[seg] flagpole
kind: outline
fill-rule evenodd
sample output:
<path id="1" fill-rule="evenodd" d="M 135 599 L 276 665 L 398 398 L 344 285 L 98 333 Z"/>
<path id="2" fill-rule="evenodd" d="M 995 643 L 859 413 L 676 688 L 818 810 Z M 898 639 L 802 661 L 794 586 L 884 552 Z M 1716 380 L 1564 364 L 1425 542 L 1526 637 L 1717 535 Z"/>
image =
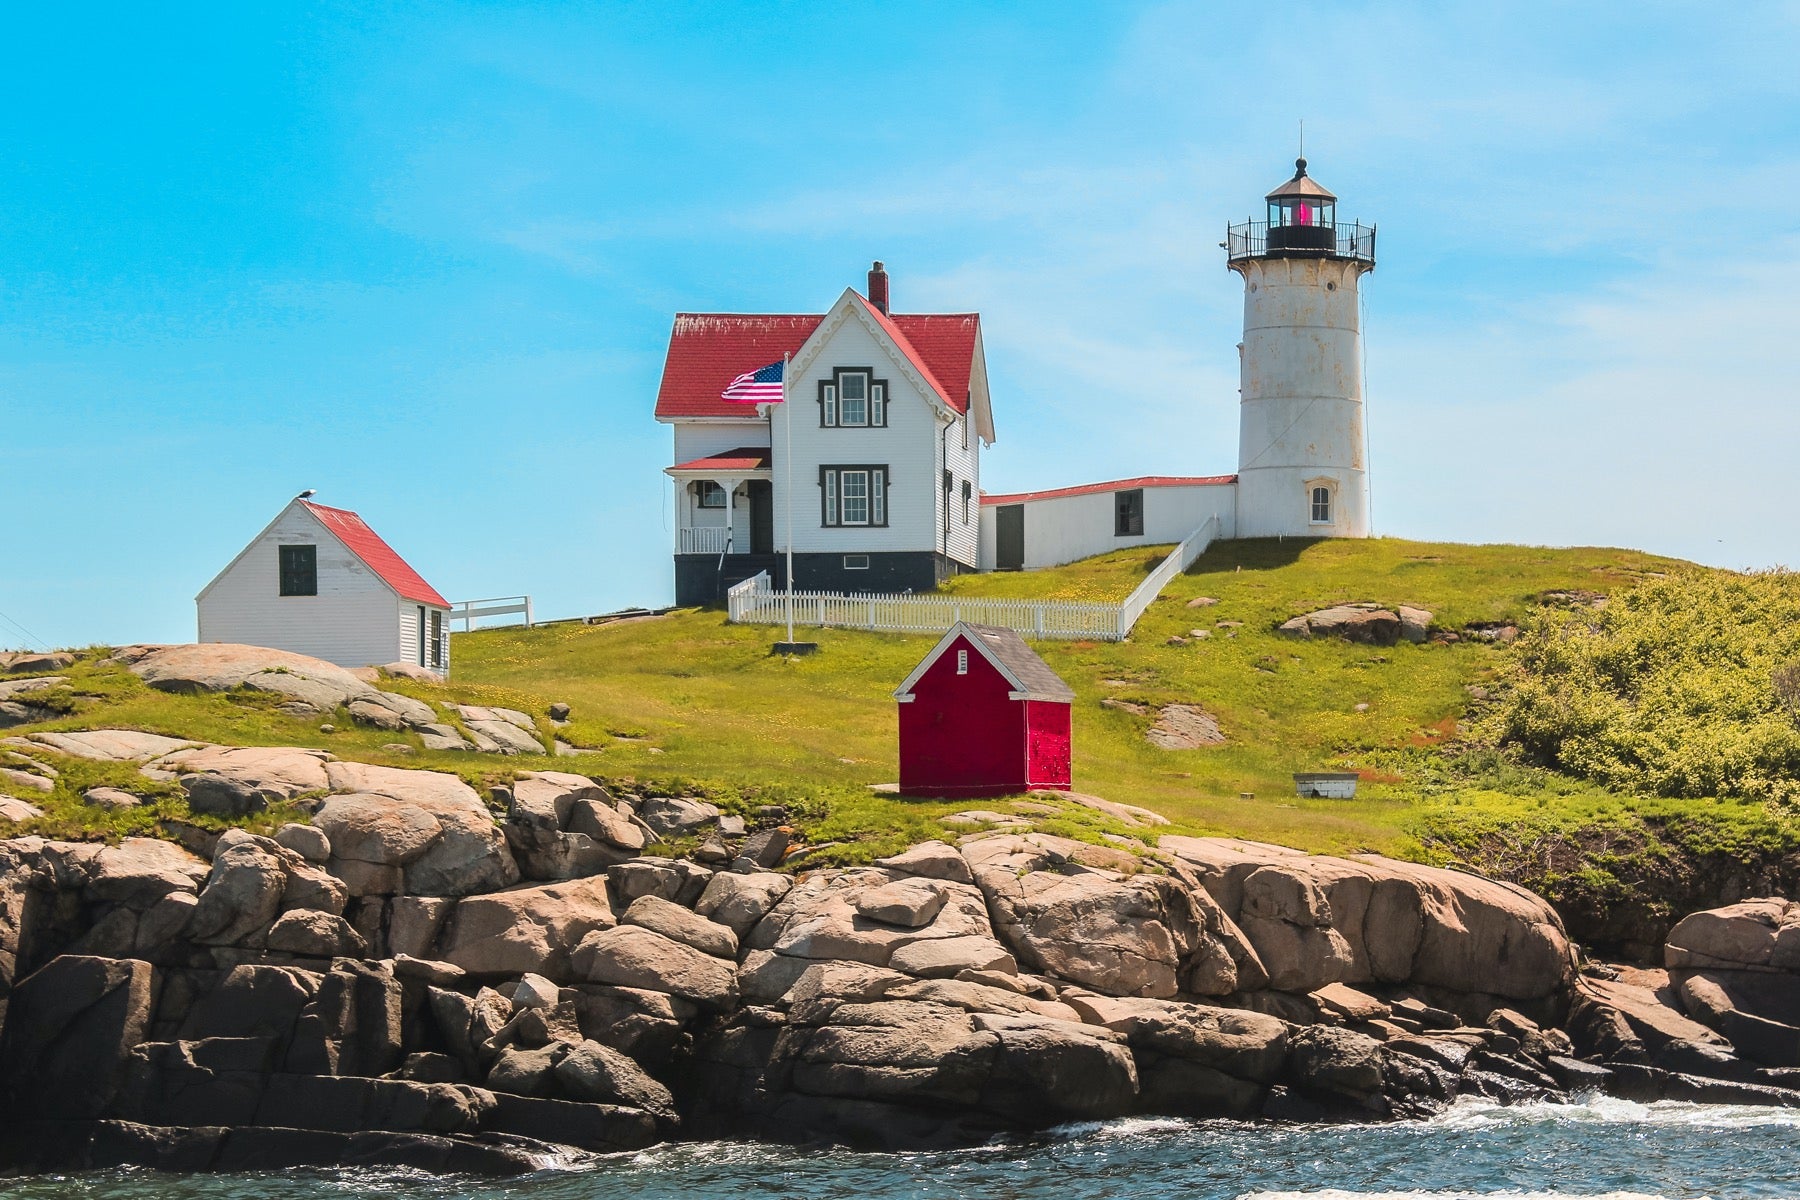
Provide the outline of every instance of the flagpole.
<path id="1" fill-rule="evenodd" d="M 782 418 L 784 426 L 784 485 L 786 516 L 786 607 L 787 639 L 790 649 L 794 643 L 793 578 L 792 443 L 791 430 L 791 413 L 788 407 L 790 354 L 784 352 L 782 379 Z"/>

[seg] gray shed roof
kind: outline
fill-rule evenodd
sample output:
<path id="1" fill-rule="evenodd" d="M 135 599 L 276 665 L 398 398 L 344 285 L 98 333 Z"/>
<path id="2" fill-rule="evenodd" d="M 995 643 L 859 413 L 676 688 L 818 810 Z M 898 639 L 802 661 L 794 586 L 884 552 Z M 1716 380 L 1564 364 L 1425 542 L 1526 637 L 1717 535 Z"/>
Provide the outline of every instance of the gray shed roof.
<path id="1" fill-rule="evenodd" d="M 981 641 L 1006 672 L 1016 678 L 1030 699 L 1072 702 L 1076 694 L 1026 643 L 1020 633 L 1008 628 L 964 623 L 968 631 Z"/>

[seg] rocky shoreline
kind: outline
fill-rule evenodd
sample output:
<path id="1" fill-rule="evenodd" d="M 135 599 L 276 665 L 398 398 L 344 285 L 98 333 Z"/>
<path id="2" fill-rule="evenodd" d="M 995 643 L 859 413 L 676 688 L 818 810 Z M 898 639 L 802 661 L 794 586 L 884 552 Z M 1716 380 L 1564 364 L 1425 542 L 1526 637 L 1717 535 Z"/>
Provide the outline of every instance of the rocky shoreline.
<path id="1" fill-rule="evenodd" d="M 16 771 L 53 770 L 53 754 L 128 762 L 223 810 L 279 799 L 311 814 L 269 836 L 174 827 L 180 842 L 130 838 L 115 846 L 17 837 L 0 847 L 0 1170 L 31 1172 L 129 1164 L 188 1171 L 350 1164 L 498 1174 L 681 1138 L 743 1137 L 889 1148 L 965 1145 L 1005 1132 L 1132 1115 L 1359 1121 L 1425 1116 L 1471 1094 L 1510 1104 L 1600 1090 L 1627 1097 L 1800 1106 L 1800 905 L 1764 900 L 1687 918 L 1670 935 L 1667 972 L 1582 968 L 1554 910 L 1520 887 L 1375 857 L 1330 858 L 1234 840 L 1163 836 L 1153 848 L 1093 845 L 1023 829 L 987 828 L 862 867 L 807 869 L 777 808 L 735 818 L 694 797 L 618 794 L 580 774 L 527 771 L 486 800 L 453 775 L 339 761 L 318 750 L 196 746 L 120 730 L 9 739 Z M 663 840 L 698 846 L 697 861 L 644 855 Z"/>

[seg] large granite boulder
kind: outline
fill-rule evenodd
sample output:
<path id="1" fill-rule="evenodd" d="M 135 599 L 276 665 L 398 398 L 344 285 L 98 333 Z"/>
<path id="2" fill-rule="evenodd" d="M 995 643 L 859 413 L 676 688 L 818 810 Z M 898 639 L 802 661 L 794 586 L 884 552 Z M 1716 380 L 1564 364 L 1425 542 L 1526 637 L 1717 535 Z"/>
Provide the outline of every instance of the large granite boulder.
<path id="1" fill-rule="evenodd" d="M 644 829 L 614 809 L 612 798 L 605 788 L 583 776 L 558 772 L 525 772 L 508 787 L 495 792 L 509 805 L 504 833 L 524 878 L 549 880 L 575 878 L 598 874 L 635 856 L 648 841 Z"/>
<path id="2" fill-rule="evenodd" d="M 332 756 L 323 751 L 286 747 L 241 747 L 211 746 L 166 753 L 148 765 L 149 772 L 175 771 L 196 811 L 212 811 L 235 816 L 248 808 L 208 807 L 210 796 L 252 795 L 261 801 L 256 808 L 329 791 L 330 785 L 325 766 Z"/>
<path id="3" fill-rule="evenodd" d="M 1295 617 L 1280 625 L 1277 633 L 1296 638 L 1334 637 L 1352 642 L 1388 646 L 1396 644 L 1404 633 L 1402 616 L 1377 604 L 1364 602 L 1336 606 Z M 1425 626 L 1429 624 L 1431 614 L 1423 613 Z M 1419 624 L 1415 614 L 1411 624 Z M 1412 610 L 1416 615 L 1424 610 Z"/>
<path id="4" fill-rule="evenodd" d="M 116 846 L 95 846 L 89 860 L 84 886 L 86 899 L 123 905 L 138 910 L 147 910 L 172 892 L 196 893 L 212 873 L 207 863 L 183 848 L 172 843 L 150 838 L 127 837 Z"/>
<path id="5" fill-rule="evenodd" d="M 519 887 L 486 895 L 465 897 L 456 903 L 438 936 L 439 958 L 478 978 L 515 977 L 532 971 L 561 984 L 577 980 L 570 956 L 586 935 L 616 924 L 604 876 L 532 887 Z"/>
<path id="6" fill-rule="evenodd" d="M 454 775 L 334 761 L 326 764 L 327 779 L 336 794 L 327 798 L 311 819 L 326 835 L 333 851 L 327 869 L 345 880 L 353 895 L 407 894 L 429 896 L 460 896 L 507 887 L 519 880 L 519 870 L 492 815 L 473 790 Z"/>
<path id="7" fill-rule="evenodd" d="M 188 694 L 242 689 L 279 696 L 288 712 L 328 714 L 343 706 L 357 722 L 383 729 L 421 728 L 437 721 L 431 706 L 414 698 L 377 689 L 350 670 L 306 655 L 271 648 L 221 643 L 122 647 L 113 656 L 157 690 Z"/>
<path id="8" fill-rule="evenodd" d="M 893 884 L 897 877 L 885 870 L 863 868 L 840 871 L 819 871 L 802 877 L 753 928 L 744 943 L 747 949 L 768 950 L 790 959 L 816 961 L 840 960 L 886 967 L 900 950 L 917 942 L 977 937 L 991 942 L 995 936 L 981 891 L 969 885 L 943 882 L 944 901 L 926 924 L 914 927 L 887 923 L 865 915 L 858 906 L 864 896 Z"/>
<path id="9" fill-rule="evenodd" d="M 64 955 L 54 959 L 22 981 L 12 990 L 0 1043 L 0 1110 L 31 1113 L 38 1118 L 88 1119 L 102 1115 L 117 1093 L 130 1051 L 147 1036 L 154 1001 L 153 968 L 139 960 Z"/>
<path id="10" fill-rule="evenodd" d="M 1762 898 L 1692 914 L 1679 921 L 1670 931 L 1665 949 L 1665 965 L 1672 969 L 1767 969 L 1800 973 L 1800 903 L 1777 898 Z"/>
<path id="11" fill-rule="evenodd" d="M 279 914 L 288 879 L 282 858 L 273 842 L 233 829 L 221 837 L 216 848 L 211 873 L 187 925 L 187 934 L 193 941 L 223 945 L 238 943 L 265 933 Z"/>
<path id="12" fill-rule="evenodd" d="M 1558 1002 L 1573 980 L 1573 951 L 1554 910 L 1540 898 L 1516 886 L 1467 874 L 1372 856 L 1345 858 L 1308 855 L 1281 847 L 1227 839 L 1166 836 L 1158 847 L 1189 868 L 1255 947 L 1278 990 L 1309 993 L 1334 982 L 1412 985 L 1521 1001 Z"/>
<path id="13" fill-rule="evenodd" d="M 157 690 L 188 694 L 229 691 L 237 688 L 273 694 L 317 712 L 328 712 L 377 691 L 345 669 L 306 655 L 268 648 L 222 643 L 128 647 L 115 651 L 115 658 Z"/>
<path id="14" fill-rule="evenodd" d="M 713 875 L 695 904 L 695 912 L 729 928 L 740 942 L 792 887 L 793 881 L 789 876 L 775 872 L 756 871 L 747 873 L 721 872 Z"/>
<path id="15" fill-rule="evenodd" d="M 1170 998 L 1181 992 L 1219 996 L 1261 983 L 1263 971 L 1248 943 L 1206 892 L 1173 874 L 1127 873 L 1081 864 L 1099 849 L 1043 835 L 996 834 L 969 839 L 962 850 L 993 916 L 995 933 L 1025 967 L 1108 995 Z M 1254 983 L 1239 979 L 1241 971 L 1254 977 Z"/>
<path id="16" fill-rule="evenodd" d="M 201 743 L 133 730 L 111 730 L 104 729 L 66 732 L 44 732 L 32 734 L 23 739 L 26 743 L 73 757 L 95 761 L 134 762 L 145 763 L 177 751 L 198 747 Z"/>
<path id="17" fill-rule="evenodd" d="M 1777 898 L 1761 898 L 1687 916 L 1672 928 L 1664 951 L 1673 987 L 1686 1014 L 1728 1040 L 1739 1056 L 1771 1068 L 1800 1068 L 1800 903 Z"/>
<path id="18" fill-rule="evenodd" d="M 640 925 L 621 925 L 587 934 L 570 959 L 582 979 L 593 983 L 668 993 L 715 1011 L 732 1008 L 739 992 L 734 964 Z"/>

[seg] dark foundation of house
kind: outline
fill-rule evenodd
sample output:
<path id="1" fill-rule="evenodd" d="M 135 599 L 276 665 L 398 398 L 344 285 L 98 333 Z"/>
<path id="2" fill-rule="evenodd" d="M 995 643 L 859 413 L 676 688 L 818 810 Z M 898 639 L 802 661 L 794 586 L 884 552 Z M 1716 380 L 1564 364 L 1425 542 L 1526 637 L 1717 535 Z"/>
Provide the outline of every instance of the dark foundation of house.
<path id="1" fill-rule="evenodd" d="M 891 552 L 883 553 L 796 553 L 793 558 L 795 590 L 841 593 L 886 593 L 929 592 L 954 575 L 975 570 L 936 552 Z M 675 555 L 675 602 L 678 608 L 723 603 L 729 588 L 766 570 L 774 588 L 786 587 L 786 557 L 781 554 Z"/>

